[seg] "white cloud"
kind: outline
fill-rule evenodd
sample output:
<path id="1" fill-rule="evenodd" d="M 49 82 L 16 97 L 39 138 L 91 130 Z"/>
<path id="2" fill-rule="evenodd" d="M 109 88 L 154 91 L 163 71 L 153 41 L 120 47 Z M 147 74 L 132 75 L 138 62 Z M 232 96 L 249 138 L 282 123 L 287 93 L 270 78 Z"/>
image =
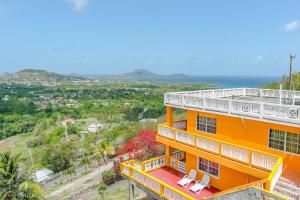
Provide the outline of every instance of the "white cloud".
<path id="1" fill-rule="evenodd" d="M 283 31 L 286 32 L 291 32 L 297 30 L 300 26 L 300 21 L 298 20 L 295 20 L 291 21 L 284 25 L 286 26 L 283 27 Z"/>
<path id="2" fill-rule="evenodd" d="M 71 4 L 74 10 L 75 11 L 79 12 L 81 11 L 88 5 L 89 1 L 90 0 L 65 0 Z"/>

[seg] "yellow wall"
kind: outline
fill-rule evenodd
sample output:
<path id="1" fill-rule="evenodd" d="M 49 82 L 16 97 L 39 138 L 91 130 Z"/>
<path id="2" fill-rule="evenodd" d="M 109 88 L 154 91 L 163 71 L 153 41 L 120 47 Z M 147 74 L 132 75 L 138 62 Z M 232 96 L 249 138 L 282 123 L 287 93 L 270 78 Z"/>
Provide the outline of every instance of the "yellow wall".
<path id="1" fill-rule="evenodd" d="M 287 131 L 300 134 L 300 128 L 291 126 L 276 124 L 268 123 L 268 122 L 245 119 L 223 115 L 202 112 L 198 112 L 189 110 L 187 114 L 187 131 L 210 137 L 237 144 L 246 146 L 247 147 L 267 152 L 278 155 L 283 157 L 284 161 L 284 170 L 288 174 L 287 170 L 291 172 L 300 174 L 300 156 L 275 150 L 268 148 L 268 141 L 269 129 L 273 129 Z M 196 118 L 198 113 L 201 115 L 217 119 L 217 134 L 204 133 L 196 130 Z"/>
<path id="2" fill-rule="evenodd" d="M 229 189 L 235 187 L 259 180 L 259 179 L 250 175 L 239 172 L 229 168 L 221 165 L 220 168 L 219 174 L 219 178 L 211 177 L 210 184 L 214 187 L 223 190 Z M 186 154 L 186 169 L 187 173 L 189 173 L 191 169 L 198 169 L 197 166 L 197 159 L 199 159 L 195 156 L 190 154 Z M 197 179 L 201 180 L 204 173 L 200 171 L 197 170 Z"/>

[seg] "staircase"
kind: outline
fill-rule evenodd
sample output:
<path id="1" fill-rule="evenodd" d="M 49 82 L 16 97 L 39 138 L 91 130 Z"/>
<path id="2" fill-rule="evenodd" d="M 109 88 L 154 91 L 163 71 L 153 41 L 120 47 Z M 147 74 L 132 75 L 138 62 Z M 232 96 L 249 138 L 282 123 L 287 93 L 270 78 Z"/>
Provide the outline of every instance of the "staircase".
<path id="1" fill-rule="evenodd" d="M 300 185 L 298 185 L 287 179 L 283 177 L 280 177 L 280 178 L 275 186 L 274 191 L 274 193 L 276 193 L 283 196 L 289 198 L 287 199 L 296 200 L 300 200 Z"/>

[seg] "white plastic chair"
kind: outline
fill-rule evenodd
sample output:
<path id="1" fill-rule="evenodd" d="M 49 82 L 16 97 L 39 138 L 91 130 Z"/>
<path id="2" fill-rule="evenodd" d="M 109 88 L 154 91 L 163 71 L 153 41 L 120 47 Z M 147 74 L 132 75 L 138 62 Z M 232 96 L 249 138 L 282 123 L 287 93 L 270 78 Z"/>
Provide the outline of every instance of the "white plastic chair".
<path id="1" fill-rule="evenodd" d="M 206 175 L 203 176 L 201 181 L 197 181 L 191 188 L 190 186 L 190 190 L 195 193 L 198 194 L 206 187 L 209 187 L 210 176 Z"/>
<path id="2" fill-rule="evenodd" d="M 176 183 L 181 186 L 186 188 L 191 182 L 196 180 L 196 172 L 195 170 L 191 170 L 188 176 L 186 175 L 180 180 Z"/>

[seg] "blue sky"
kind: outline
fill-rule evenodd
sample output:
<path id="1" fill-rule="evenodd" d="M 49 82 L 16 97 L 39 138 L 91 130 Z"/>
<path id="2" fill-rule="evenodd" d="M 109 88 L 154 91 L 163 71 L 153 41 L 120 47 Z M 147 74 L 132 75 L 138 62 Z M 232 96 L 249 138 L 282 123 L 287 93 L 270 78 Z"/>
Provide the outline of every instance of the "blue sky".
<path id="1" fill-rule="evenodd" d="M 294 69 L 300 71 L 300 0 L 251 0 L 247 1 L 233 0 L 189 0 L 185 1 L 181 0 L 0 0 L 0 72 L 13 72 L 25 68 L 40 68 L 61 73 L 104 74 L 111 74 L 128 72 L 138 68 L 144 68 L 159 73 L 184 73 L 192 75 L 248 75 L 275 76 L 287 73 L 289 52 L 293 52 L 298 55 Z"/>

